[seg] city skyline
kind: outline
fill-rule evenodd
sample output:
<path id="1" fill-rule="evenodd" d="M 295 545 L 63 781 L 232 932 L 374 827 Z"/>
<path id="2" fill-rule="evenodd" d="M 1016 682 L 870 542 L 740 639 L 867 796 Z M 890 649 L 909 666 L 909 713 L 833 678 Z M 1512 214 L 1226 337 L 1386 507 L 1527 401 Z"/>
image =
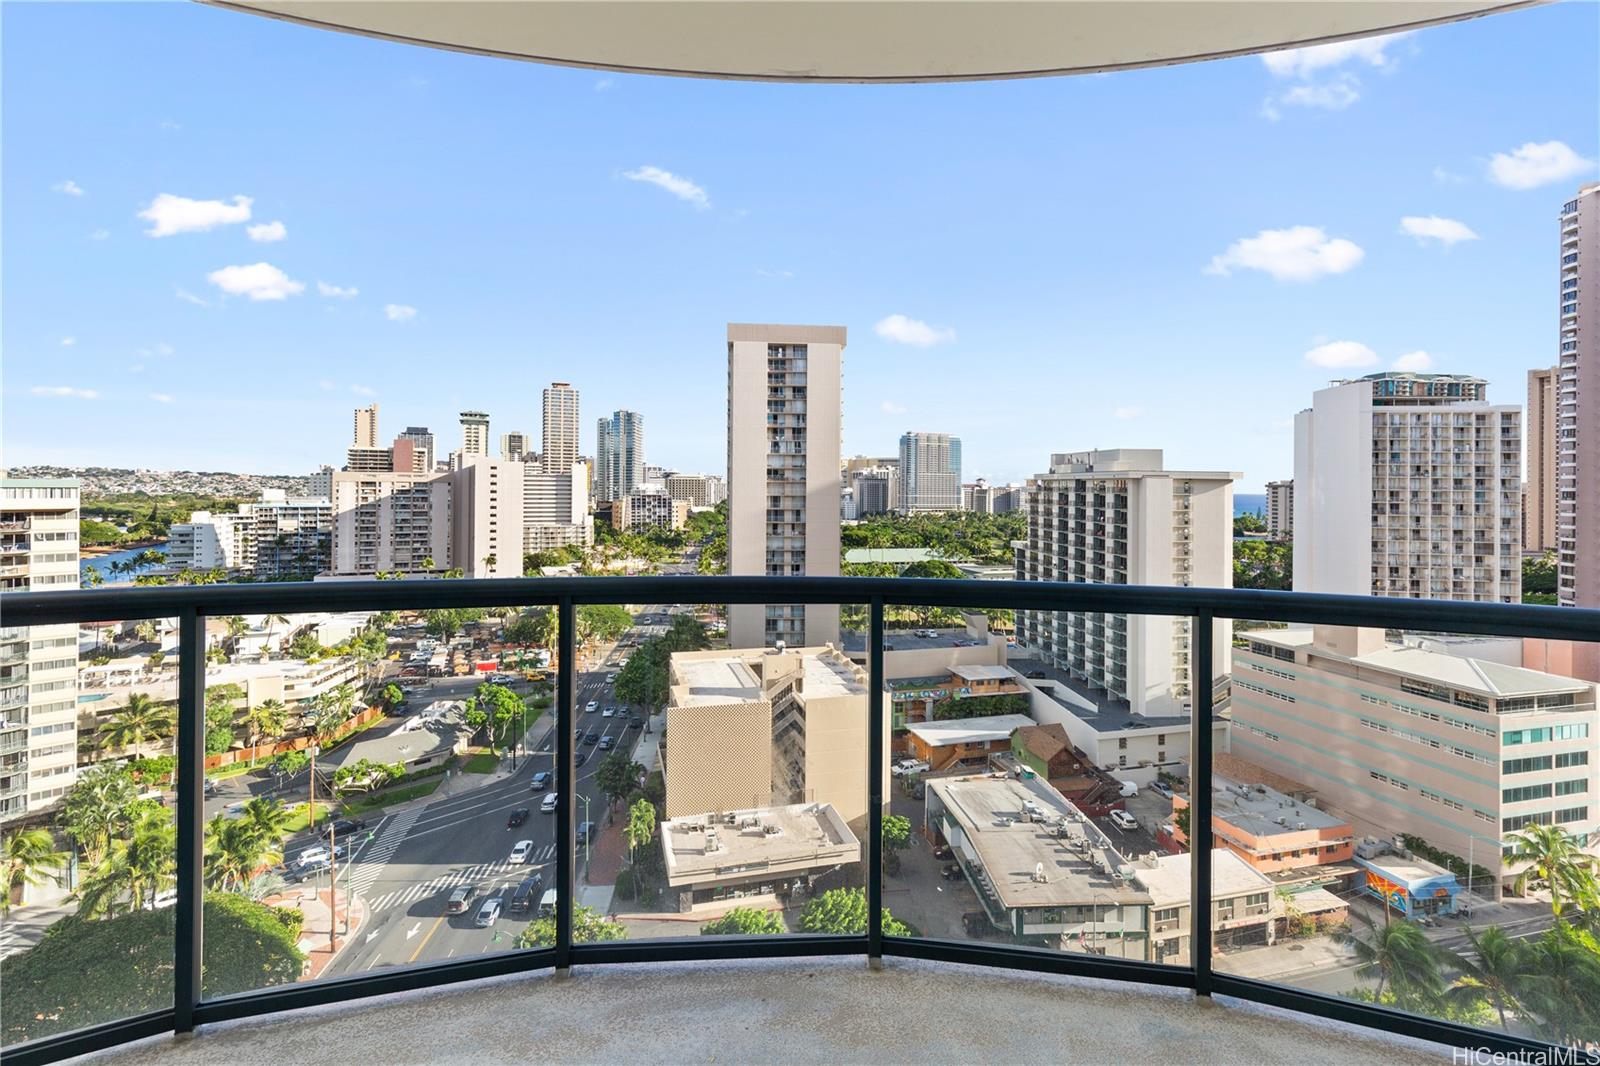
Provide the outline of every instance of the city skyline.
<path id="1" fill-rule="evenodd" d="M 886 454 L 909 427 L 936 426 L 967 441 L 965 477 L 1019 482 L 1062 447 L 1162 447 L 1176 464 L 1243 470 L 1243 494 L 1292 471 L 1291 418 L 1329 380 L 1396 366 L 1483 376 L 1495 403 L 1520 403 L 1527 369 L 1553 364 L 1550 238 L 1561 205 L 1594 173 L 1596 102 L 1569 86 L 1594 70 L 1595 7 L 1562 5 L 1325 51 L 1310 50 L 1105 77 L 937 87 L 939 109 L 898 88 L 749 86 L 499 65 L 185 8 L 89 13 L 61 7 L 12 11 L 4 48 L 12 87 L 54 102 L 9 124 L 7 258 L 31 268 L 8 276 L 6 461 L 296 473 L 340 456 L 350 407 L 370 402 L 437 431 L 463 409 L 486 409 L 499 425 L 533 425 L 542 388 L 586 362 L 604 366 L 579 385 L 590 410 L 638 409 L 652 424 L 652 453 L 686 469 L 719 470 L 725 436 L 698 400 L 721 390 L 725 321 L 841 322 L 857 337 L 845 375 L 843 454 Z M 283 122 L 276 103 L 250 98 L 274 55 L 294 47 L 319 60 L 308 93 L 349 102 Z M 151 38 L 216 78 L 215 92 L 198 100 L 178 61 L 130 94 L 104 91 L 127 80 L 127 39 Z M 838 160 L 798 177 L 764 165 L 772 147 L 816 128 L 841 138 Z M 961 151 L 926 156 L 908 178 L 903 161 L 930 141 L 932 114 Z M 452 126 L 465 99 L 494 102 L 469 146 Z M 272 366 L 243 400 L 216 366 Z M 969 403 L 976 366 L 1003 366 L 988 406 Z M 525 174 L 513 209 L 510 182 L 463 199 L 478 173 Z M 369 122 L 371 93 L 397 98 L 396 114 Z M 1473 115 L 1472 123 L 1414 122 L 1420 112 Z M 1064 373 L 1071 389 L 1008 387 Z M 406 187 L 385 192 L 392 167 L 411 174 Z M 183 440 L 147 426 L 189 421 Z M 270 434 L 286 445 L 269 451 L 244 442 Z M 1344 103 L 1305 107 L 1321 89 Z M 1253 385 L 1229 389 L 1219 366 Z M 1204 149 L 1210 170 L 1183 167 Z M 1082 167 L 1086 154 L 1118 165 Z"/>

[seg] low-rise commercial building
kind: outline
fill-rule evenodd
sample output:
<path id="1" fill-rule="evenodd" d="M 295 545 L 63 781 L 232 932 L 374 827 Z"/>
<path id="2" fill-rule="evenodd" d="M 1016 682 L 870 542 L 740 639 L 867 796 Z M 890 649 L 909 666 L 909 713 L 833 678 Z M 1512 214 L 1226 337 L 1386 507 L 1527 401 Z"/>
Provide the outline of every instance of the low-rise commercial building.
<path id="1" fill-rule="evenodd" d="M 1212 943 L 1215 948 L 1267 945 L 1275 939 L 1274 921 L 1283 908 L 1276 900 L 1272 881 L 1227 849 L 1212 850 Z M 1170 855 L 1148 855 L 1133 862 L 1131 880 L 1150 895 L 1150 961 L 1180 966 L 1191 964 L 1192 894 L 1192 859 L 1188 852 Z"/>
<path id="2" fill-rule="evenodd" d="M 659 825 L 668 887 L 675 894 L 678 912 L 722 911 L 732 906 L 775 907 L 809 888 L 813 878 L 861 861 L 861 844 L 837 810 L 828 803 L 806 803 L 673 816 Z"/>
<path id="3" fill-rule="evenodd" d="M 1364 893 L 1407 918 L 1455 913 L 1462 889 L 1454 873 L 1408 852 L 1401 854 L 1385 854 L 1368 857 L 1357 856 L 1354 861 L 1365 873 L 1359 884 Z"/>
<path id="4" fill-rule="evenodd" d="M 991 754 L 1007 751 L 1011 748 L 1013 734 L 1033 724 L 1031 719 L 1022 714 L 999 714 L 977 717 L 910 723 L 907 727 L 907 751 L 910 756 L 928 763 L 932 772 L 944 771 L 956 766 L 967 766 L 977 769 L 985 768 Z"/>
<path id="5" fill-rule="evenodd" d="M 1213 776 L 1212 846 L 1226 849 L 1263 874 L 1349 861 L 1354 853 L 1355 829 L 1349 821 L 1261 783 L 1233 781 L 1222 776 Z M 1176 823 L 1180 813 L 1191 807 L 1186 796 L 1173 795 L 1173 816 Z M 1179 845 L 1187 845 L 1189 836 L 1175 824 L 1173 838 Z"/>
<path id="6" fill-rule="evenodd" d="M 1148 957 L 1150 894 L 1133 879 L 1134 869 L 1085 814 L 1042 780 L 997 773 L 927 780 L 926 829 L 947 841 L 994 927 L 1041 946 L 1142 960 Z"/>

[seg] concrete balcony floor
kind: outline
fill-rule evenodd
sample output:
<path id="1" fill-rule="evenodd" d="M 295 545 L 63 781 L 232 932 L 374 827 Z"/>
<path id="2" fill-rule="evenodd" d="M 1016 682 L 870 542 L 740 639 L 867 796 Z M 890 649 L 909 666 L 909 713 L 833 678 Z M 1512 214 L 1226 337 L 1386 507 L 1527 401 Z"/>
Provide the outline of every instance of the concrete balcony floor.
<path id="1" fill-rule="evenodd" d="M 890 958 L 881 972 L 870 972 L 860 957 L 705 963 L 590 966 L 560 980 L 548 973 L 514 976 L 206 1027 L 192 1039 L 155 1038 L 80 1059 L 112 1066 L 367 1064 L 556 1062 L 561 1063 L 1004 1063 L 1341 1064 L 1378 1061 L 1390 1066 L 1450 1062 L 1449 1048 L 1233 1000 L 1202 1001 L 1182 990 Z"/>

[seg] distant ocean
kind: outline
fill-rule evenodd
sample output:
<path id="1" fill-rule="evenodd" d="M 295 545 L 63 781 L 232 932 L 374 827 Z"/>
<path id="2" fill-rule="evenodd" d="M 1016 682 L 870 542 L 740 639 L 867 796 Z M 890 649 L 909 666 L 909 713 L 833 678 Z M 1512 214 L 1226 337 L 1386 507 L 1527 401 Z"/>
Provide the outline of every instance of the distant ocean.
<path id="1" fill-rule="evenodd" d="M 1238 494 L 1234 495 L 1235 509 L 1235 516 L 1258 512 L 1264 514 L 1266 510 L 1266 494 Z"/>

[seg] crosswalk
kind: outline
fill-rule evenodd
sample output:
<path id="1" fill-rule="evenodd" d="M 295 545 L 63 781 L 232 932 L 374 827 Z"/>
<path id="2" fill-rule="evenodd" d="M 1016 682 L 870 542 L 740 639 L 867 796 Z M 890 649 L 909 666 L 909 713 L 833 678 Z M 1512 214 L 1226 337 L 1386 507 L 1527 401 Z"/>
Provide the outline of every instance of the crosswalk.
<path id="1" fill-rule="evenodd" d="M 362 849 L 351 864 L 347 875 L 346 884 L 355 893 L 364 895 L 381 874 L 385 864 L 402 842 L 413 825 L 422 813 L 422 808 L 416 807 L 402 812 L 386 822 L 370 845 Z"/>
<path id="2" fill-rule="evenodd" d="M 480 883 L 480 889 L 488 889 L 484 882 L 494 882 L 508 874 L 533 873 L 536 868 L 552 860 L 556 849 L 553 843 L 536 850 L 531 856 L 527 865 L 515 865 L 505 859 L 463 868 L 414 884 L 399 888 L 369 900 L 369 907 L 373 914 L 392 907 L 405 905 L 434 894 L 446 892 L 457 885 L 465 883 Z"/>

